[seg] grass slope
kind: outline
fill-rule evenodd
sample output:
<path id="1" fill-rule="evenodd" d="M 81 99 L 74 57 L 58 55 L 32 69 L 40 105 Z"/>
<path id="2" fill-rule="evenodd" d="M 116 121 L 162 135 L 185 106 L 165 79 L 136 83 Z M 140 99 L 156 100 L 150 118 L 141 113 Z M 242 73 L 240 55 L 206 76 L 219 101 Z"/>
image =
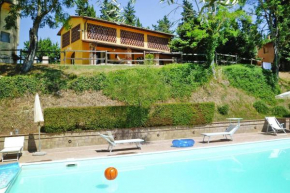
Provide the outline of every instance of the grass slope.
<path id="1" fill-rule="evenodd" d="M 228 104 L 229 108 L 228 115 L 220 115 L 216 109 L 214 121 L 225 121 L 227 117 L 242 117 L 245 119 L 257 119 L 264 118 L 265 114 L 258 113 L 252 105 L 259 100 L 265 101 L 270 108 L 274 108 L 274 106 L 282 106 L 287 109 L 290 103 L 290 100 L 275 100 L 274 97 L 281 90 L 286 92 L 289 87 L 289 79 L 280 79 L 280 87 L 273 83 L 271 75 L 259 67 L 243 65 L 236 65 L 221 67 L 217 67 L 217 79 L 213 79 L 208 71 L 201 66 L 188 64 L 183 65 L 153 66 L 76 66 L 42 65 L 34 67 L 30 74 L 22 75 L 13 65 L 0 65 L 0 134 L 7 134 L 13 130 L 12 127 L 20 129 L 21 133 L 29 133 L 37 132 L 36 126 L 33 122 L 33 104 L 35 92 L 40 92 L 41 100 L 43 108 L 52 107 L 96 106 L 119 105 L 129 104 L 138 105 L 149 105 L 153 103 L 192 102 L 215 102 L 217 107 Z"/>

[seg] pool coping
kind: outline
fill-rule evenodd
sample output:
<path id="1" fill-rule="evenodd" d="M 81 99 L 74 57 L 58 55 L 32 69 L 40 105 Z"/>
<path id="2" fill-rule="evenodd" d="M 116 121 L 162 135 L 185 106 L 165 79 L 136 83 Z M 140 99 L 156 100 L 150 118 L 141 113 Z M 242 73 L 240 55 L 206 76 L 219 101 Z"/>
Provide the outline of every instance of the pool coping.
<path id="1" fill-rule="evenodd" d="M 19 163 L 19 165 L 22 169 L 22 166 L 37 165 L 49 164 L 58 163 L 64 163 L 81 161 L 92 160 L 98 160 L 114 158 L 120 158 L 127 157 L 148 155 L 157 154 L 161 154 L 173 152 L 177 152 L 195 150 L 208 149 L 215 148 L 226 147 L 230 147 L 240 145 L 251 144 L 268 142 L 277 141 L 290 140 L 290 138 L 282 138 L 280 139 L 264 140 L 260 141 L 242 142 L 241 143 L 229 144 L 215 146 L 203 147 L 185 147 L 187 148 L 179 147 L 174 147 L 170 146 L 173 148 L 176 148 L 176 150 L 171 150 L 152 152 L 138 153 L 134 154 L 122 155 L 112 155 L 111 157 L 105 156 L 100 157 L 80 158 L 70 158 L 62 160 L 51 161 L 47 161 L 34 163 Z"/>

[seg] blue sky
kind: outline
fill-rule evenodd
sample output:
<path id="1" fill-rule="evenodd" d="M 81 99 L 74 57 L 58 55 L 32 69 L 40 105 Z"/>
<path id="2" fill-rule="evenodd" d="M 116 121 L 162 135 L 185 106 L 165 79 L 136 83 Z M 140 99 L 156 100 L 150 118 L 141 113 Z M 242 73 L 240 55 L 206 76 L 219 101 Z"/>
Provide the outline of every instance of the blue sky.
<path id="1" fill-rule="evenodd" d="M 163 17 L 171 12 L 177 5 L 169 5 L 166 3 L 160 3 L 159 0 L 137 0 L 135 4 L 136 16 L 139 17 L 142 24 L 145 27 L 149 26 L 152 27 L 152 24 L 156 24 L 158 20 L 163 18 Z M 20 22 L 20 37 L 19 48 L 23 48 L 24 42 L 29 40 L 29 30 L 32 26 L 31 18 L 22 18 Z M 60 36 L 57 36 L 57 33 L 61 27 L 55 29 L 51 29 L 47 27 L 39 29 L 39 38 L 50 38 L 54 42 L 58 42 L 60 45 Z M 168 16 L 171 21 L 176 21 L 181 18 L 180 14 L 182 10 L 179 8 L 178 10 L 173 12 Z M 97 4 L 97 0 L 90 0 L 90 4 L 94 5 L 95 10 L 97 11 L 97 17 L 101 13 L 99 12 L 100 8 L 99 4 Z M 124 8 L 127 4 L 128 0 L 120 0 L 118 1 Z M 75 15 L 75 7 L 66 11 L 71 15 Z M 175 24 L 174 28 L 177 26 Z"/>

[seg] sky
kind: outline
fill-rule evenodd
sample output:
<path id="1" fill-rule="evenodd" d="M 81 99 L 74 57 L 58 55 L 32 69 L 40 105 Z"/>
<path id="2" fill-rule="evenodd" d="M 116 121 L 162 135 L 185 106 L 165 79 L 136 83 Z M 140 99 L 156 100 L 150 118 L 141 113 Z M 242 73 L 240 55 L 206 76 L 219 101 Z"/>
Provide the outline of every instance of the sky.
<path id="1" fill-rule="evenodd" d="M 136 12 L 135 14 L 140 20 L 143 26 L 152 28 L 152 24 L 157 24 L 157 21 L 161 19 L 167 14 L 171 21 L 178 21 L 181 17 L 180 13 L 182 12 L 182 9 L 180 8 L 175 11 L 174 10 L 178 5 L 169 5 L 166 3 L 160 3 L 159 0 L 136 0 L 135 7 Z M 32 26 L 32 22 L 31 18 L 21 18 L 20 25 L 20 36 L 18 49 L 22 49 L 24 46 L 24 42 L 29 40 L 29 30 Z M 61 27 L 61 25 L 55 29 L 51 29 L 48 27 L 46 27 L 39 29 L 39 38 L 50 38 L 54 42 L 58 42 L 60 46 L 60 36 L 56 36 Z M 100 6 L 97 2 L 97 0 L 89 0 L 90 4 L 95 6 L 94 7 L 97 12 L 97 16 L 101 15 L 100 14 Z M 120 0 L 118 1 L 121 5 L 121 7 L 126 7 L 128 0 Z M 71 8 L 73 9 L 65 10 L 71 15 L 75 15 L 75 8 Z M 173 26 L 173 30 L 178 25 Z"/>

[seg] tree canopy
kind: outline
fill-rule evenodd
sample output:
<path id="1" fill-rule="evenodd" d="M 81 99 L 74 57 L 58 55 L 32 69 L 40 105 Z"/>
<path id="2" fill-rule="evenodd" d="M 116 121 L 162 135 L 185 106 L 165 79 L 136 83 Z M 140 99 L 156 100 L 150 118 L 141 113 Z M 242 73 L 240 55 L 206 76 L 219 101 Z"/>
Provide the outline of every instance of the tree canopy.
<path id="1" fill-rule="evenodd" d="M 30 17 L 33 23 L 33 24 L 29 31 L 29 43 L 28 54 L 24 62 L 22 69 L 25 72 L 29 71 L 32 67 L 38 43 L 38 30 L 43 27 L 47 25 L 51 28 L 57 27 L 59 23 L 64 23 L 68 20 L 69 16 L 64 10 L 64 8 L 71 8 L 74 4 L 74 0 L 36 0 L 38 1 L 30 0 L 17 0 L 16 3 L 11 5 L 11 9 L 8 16 L 5 19 L 6 23 L 5 27 L 8 29 L 13 28 L 17 28 L 16 23 L 17 18 L 19 17 L 21 18 Z"/>
<path id="2" fill-rule="evenodd" d="M 279 0 L 281 1 L 273 0 L 259 0 L 254 2 L 256 6 L 256 13 L 258 22 L 262 25 L 266 24 L 268 33 L 269 34 L 274 45 L 275 58 L 274 60 L 273 71 L 278 75 L 280 65 L 280 61 L 282 54 L 281 50 L 285 49 L 285 48 L 289 47 L 290 35 L 290 0 Z"/>
<path id="3" fill-rule="evenodd" d="M 76 5 L 77 7 L 75 11 L 75 15 L 79 16 L 83 16 L 94 17 L 95 19 L 96 15 L 96 12 L 93 6 L 91 5 L 89 5 L 88 0 L 75 0 Z"/>
<path id="4" fill-rule="evenodd" d="M 134 26 L 137 25 L 137 19 L 135 15 L 135 10 L 133 5 L 131 1 L 130 0 L 127 4 L 126 8 L 125 6 L 124 9 L 123 13 L 124 23 L 126 24 Z M 138 19 L 139 23 L 141 22 Z"/>
<path id="5" fill-rule="evenodd" d="M 100 12 L 101 12 L 100 18 L 108 21 L 117 22 L 122 22 L 122 15 L 120 9 L 120 5 L 115 1 L 104 0 L 101 6 Z"/>
<path id="6" fill-rule="evenodd" d="M 164 18 L 157 21 L 157 25 L 152 25 L 153 29 L 156 31 L 164 32 L 167 33 L 171 33 L 171 34 L 175 31 L 171 30 L 173 24 L 174 23 L 170 21 L 166 15 L 163 17 Z"/>

